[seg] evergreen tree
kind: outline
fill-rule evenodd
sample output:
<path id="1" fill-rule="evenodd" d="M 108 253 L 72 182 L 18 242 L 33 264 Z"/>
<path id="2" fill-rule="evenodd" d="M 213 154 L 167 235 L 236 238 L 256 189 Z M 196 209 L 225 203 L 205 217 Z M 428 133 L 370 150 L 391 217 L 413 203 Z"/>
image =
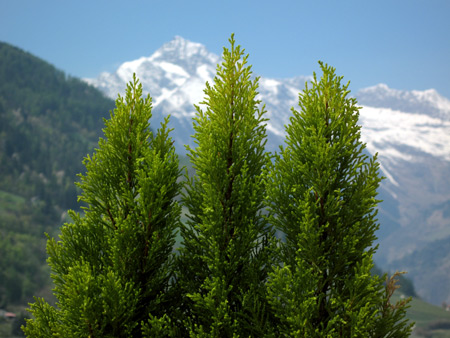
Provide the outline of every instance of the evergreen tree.
<path id="1" fill-rule="evenodd" d="M 83 192 L 79 199 L 87 204 L 83 215 L 70 211 L 73 222 L 62 226 L 60 240 L 49 239 L 47 244 L 48 260 L 55 286 L 54 293 L 58 301 L 55 307 L 42 300 L 37 298 L 30 311 L 35 318 L 28 321 L 24 330 L 28 337 L 137 337 L 154 333 L 156 329 L 167 327 L 170 302 L 167 296 L 173 261 L 174 232 L 179 223 L 180 207 L 173 199 L 179 194 L 180 186 L 177 180 L 179 176 L 178 159 L 165 121 L 154 136 L 148 125 L 151 114 L 151 97 L 142 98 L 142 86 L 135 77 L 127 87 L 125 98 L 119 96 L 110 120 L 106 120 L 105 139 L 99 139 L 99 146 L 92 157 L 88 155 L 83 162 L 87 170 L 79 185 Z"/>
<path id="2" fill-rule="evenodd" d="M 181 312 L 190 336 L 217 337 L 252 336 L 259 337 L 269 329 L 269 325 L 264 284 L 270 265 L 270 249 L 273 233 L 262 214 L 265 191 L 263 170 L 268 160 L 264 150 L 266 139 L 264 107 L 258 108 L 259 102 L 257 98 L 258 78 L 251 80 L 251 67 L 247 65 L 247 57 L 231 36 L 231 49 L 224 48 L 222 64 L 217 66 L 217 73 L 213 86 L 206 84 L 204 105 L 206 110 L 196 107 L 197 113 L 194 119 L 195 139 L 198 146 L 194 149 L 188 148 L 188 154 L 196 174 L 187 180 L 186 189 L 183 200 L 189 211 L 189 220 L 182 228 L 183 245 L 179 261 L 179 274 L 178 283 L 182 293 Z"/>
<path id="3" fill-rule="evenodd" d="M 348 85 L 341 85 L 342 77 L 335 76 L 335 69 L 320 63 L 323 75 L 319 82 L 314 74 L 311 88 L 307 86 L 299 98 L 300 112 L 292 109 L 293 115 L 286 129 L 287 134 L 286 145 L 276 157 L 268 182 L 267 191 L 273 224 L 286 235 L 281 247 L 281 254 L 284 264 L 273 271 L 269 284 L 270 301 L 280 321 L 280 330 L 284 336 L 314 337 L 401 337 L 410 335 L 411 326 L 404 320 L 406 301 L 391 306 L 390 299 L 396 283 L 391 280 L 383 291 L 382 279 L 372 275 L 375 233 L 379 226 L 376 219 L 377 189 L 381 180 L 376 155 L 370 159 L 364 152 L 365 146 L 360 139 L 360 126 L 357 125 L 359 114 L 355 98 L 349 98 Z"/>

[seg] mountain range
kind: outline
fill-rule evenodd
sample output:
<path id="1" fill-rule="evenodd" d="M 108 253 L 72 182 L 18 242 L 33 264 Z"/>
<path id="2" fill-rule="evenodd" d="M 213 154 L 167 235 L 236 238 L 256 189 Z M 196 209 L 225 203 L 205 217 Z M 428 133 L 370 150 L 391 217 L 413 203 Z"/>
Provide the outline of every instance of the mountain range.
<path id="1" fill-rule="evenodd" d="M 408 271 L 420 296 L 433 303 L 450 302 L 450 268 L 445 269 L 450 263 L 450 246 L 444 244 L 450 240 L 450 122 L 450 101 L 433 89 L 422 91 L 406 91 L 389 88 L 387 84 L 379 84 L 353 93 L 361 107 L 359 122 L 362 126 L 361 136 L 370 154 L 378 153 L 378 159 L 381 165 L 381 174 L 386 177 L 378 192 L 383 201 L 379 208 L 380 229 L 378 233 L 379 245 L 375 260 L 383 269 Z M 122 63 L 114 73 L 101 73 L 97 78 L 83 79 L 111 98 L 116 98 L 119 93 L 123 93 L 134 72 L 142 83 L 144 93 L 153 96 L 153 112 L 152 125 L 156 128 L 166 115 L 171 115 L 170 125 L 175 130 L 173 134 L 178 153 L 185 154 L 185 144 L 194 146 L 192 138 L 193 133 L 192 118 L 195 114 L 194 104 L 201 104 L 206 81 L 212 84 L 220 57 L 208 51 L 204 45 L 186 40 L 178 36 L 149 56 Z M 312 76 L 300 76 L 282 79 L 265 78 L 261 76 L 259 80 L 259 98 L 266 107 L 267 116 L 268 151 L 277 151 L 284 141 L 285 132 L 284 126 L 289 123 L 292 108 L 297 109 L 298 95 Z"/>

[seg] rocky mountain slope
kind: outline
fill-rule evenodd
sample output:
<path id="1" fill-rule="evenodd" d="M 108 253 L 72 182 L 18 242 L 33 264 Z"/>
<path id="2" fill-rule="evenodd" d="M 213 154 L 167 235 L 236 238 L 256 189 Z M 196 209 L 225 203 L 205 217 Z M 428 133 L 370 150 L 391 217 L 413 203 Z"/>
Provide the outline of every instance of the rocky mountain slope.
<path id="1" fill-rule="evenodd" d="M 389 88 L 385 83 L 353 93 L 362 107 L 360 111 L 360 123 L 362 127 L 362 138 L 367 144 L 367 150 L 372 154 L 378 152 L 383 174 L 386 178 L 380 189 L 380 196 L 384 201 L 380 206 L 379 249 L 375 260 L 384 268 L 409 270 L 411 278 L 415 281 L 418 292 L 427 300 L 439 304 L 443 301 L 450 302 L 450 269 L 439 277 L 446 286 L 436 291 L 433 286 L 435 281 L 422 273 L 431 265 L 425 262 L 423 267 L 411 266 L 410 258 L 429 247 L 438 239 L 450 238 L 450 158 L 450 101 L 432 89 L 424 91 L 403 91 Z M 180 37 L 176 37 L 149 56 L 123 63 L 114 73 L 101 73 L 97 79 L 84 79 L 113 99 L 124 90 L 134 71 L 142 82 L 144 91 L 154 97 L 153 125 L 160 122 L 166 115 L 171 114 L 171 125 L 175 130 L 177 152 L 184 153 L 184 144 L 194 145 L 190 136 L 193 134 L 192 119 L 195 113 L 194 104 L 199 104 L 202 100 L 206 81 L 212 82 L 220 58 L 210 52 L 201 44 L 188 41 Z M 284 125 L 288 123 L 292 107 L 296 108 L 299 93 L 311 76 L 300 76 L 281 80 L 260 77 L 260 97 L 267 110 L 268 151 L 276 151 L 284 139 Z"/>

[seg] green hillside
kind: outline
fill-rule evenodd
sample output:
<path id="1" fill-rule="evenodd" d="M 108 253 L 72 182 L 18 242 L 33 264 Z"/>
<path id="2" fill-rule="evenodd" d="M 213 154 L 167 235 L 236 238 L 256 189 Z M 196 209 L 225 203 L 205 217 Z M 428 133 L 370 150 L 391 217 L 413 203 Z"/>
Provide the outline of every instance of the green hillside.
<path id="1" fill-rule="evenodd" d="M 57 230 L 64 218 L 65 211 L 70 208 L 79 208 L 76 201 L 77 192 L 73 183 L 77 174 L 84 170 L 81 160 L 97 143 L 103 127 L 103 117 L 109 116 L 109 111 L 114 108 L 114 102 L 106 98 L 98 91 L 78 79 L 70 77 L 44 61 L 11 45 L 0 43 L 0 258 L 0 309 L 26 303 L 32 299 L 32 295 L 42 295 L 49 287 L 49 271 L 46 263 L 45 242 L 44 232 L 53 233 Z"/>
<path id="2" fill-rule="evenodd" d="M 412 298 L 411 305 L 407 312 L 407 318 L 415 322 L 415 329 L 413 332 L 413 337 L 450 337 L 450 312 L 445 310 L 441 307 L 435 306 L 425 302 L 417 298 Z M 394 297 L 394 301 L 398 300 L 399 295 Z"/>

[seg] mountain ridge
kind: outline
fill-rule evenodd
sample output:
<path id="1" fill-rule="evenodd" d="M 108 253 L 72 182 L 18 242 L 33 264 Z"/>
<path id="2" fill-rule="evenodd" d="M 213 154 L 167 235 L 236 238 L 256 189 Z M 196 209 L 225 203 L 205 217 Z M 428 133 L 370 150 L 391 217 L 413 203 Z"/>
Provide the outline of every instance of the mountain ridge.
<path id="1" fill-rule="evenodd" d="M 165 44 L 151 55 L 126 62 L 119 66 L 115 73 L 101 73 L 97 79 L 84 79 L 85 81 L 101 90 L 108 96 L 112 98 L 124 90 L 126 84 L 135 72 L 142 83 L 144 93 L 152 95 L 154 110 L 159 114 L 171 114 L 176 119 L 186 119 L 183 123 L 177 122 L 185 127 L 191 124 L 190 120 L 195 114 L 194 104 L 199 104 L 203 99 L 203 90 L 207 81 L 212 83 L 220 57 L 207 51 L 205 46 L 184 39 L 177 35 L 173 40 Z M 413 127 L 438 124 L 442 121 L 450 122 L 450 101 L 433 89 L 422 91 L 406 91 L 389 88 L 385 83 L 358 90 L 355 96 L 362 107 L 361 111 L 363 130 L 368 127 L 364 123 L 364 117 L 372 123 L 374 119 L 369 117 L 374 114 L 384 114 L 386 118 L 394 114 L 398 120 L 402 120 L 401 113 L 413 113 L 421 116 L 416 116 Z M 297 108 L 298 96 L 307 81 L 312 80 L 312 76 L 299 76 L 291 78 L 279 79 L 260 77 L 259 84 L 259 97 L 266 106 L 268 122 L 267 126 L 269 141 L 269 150 L 276 151 L 284 136 L 284 125 L 288 123 L 291 107 Z M 444 132 L 444 142 L 437 143 L 435 147 L 424 146 L 427 140 L 421 140 L 421 150 L 433 155 L 434 150 L 438 151 L 437 156 L 442 156 L 445 152 L 446 160 L 450 160 L 449 140 Z M 371 144 L 371 138 L 365 140 L 375 154 L 377 148 Z M 186 137 L 181 137 L 188 145 L 193 143 Z M 183 152 L 183 145 L 179 142 L 177 150 Z M 184 133 L 191 135 L 192 128 Z M 271 142 L 277 145 L 271 148 Z M 446 132 L 449 126 L 445 123 Z"/>
<path id="2" fill-rule="evenodd" d="M 434 89 L 429 89 L 421 91 L 417 90 L 408 91 L 389 88 L 387 84 L 382 83 L 370 87 L 364 88 L 358 91 L 358 100 L 364 105 L 382 108 L 389 108 L 397 111 L 400 106 L 402 111 L 421 114 L 426 111 L 429 116 L 442 119 L 446 121 L 450 121 L 450 100 L 441 95 Z"/>

